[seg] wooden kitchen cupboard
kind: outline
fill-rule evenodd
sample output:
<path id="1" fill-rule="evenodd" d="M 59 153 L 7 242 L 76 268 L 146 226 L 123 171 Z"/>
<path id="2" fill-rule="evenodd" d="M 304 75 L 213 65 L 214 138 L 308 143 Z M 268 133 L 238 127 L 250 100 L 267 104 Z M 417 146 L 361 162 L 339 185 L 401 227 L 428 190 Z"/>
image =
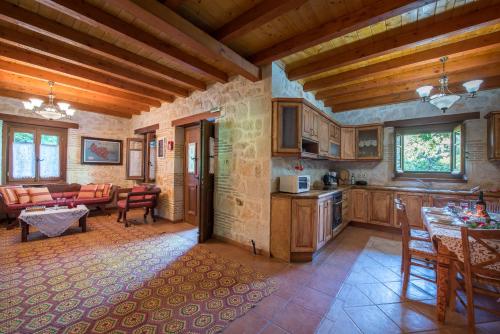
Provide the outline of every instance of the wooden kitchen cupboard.
<path id="1" fill-rule="evenodd" d="M 302 139 L 302 103 L 296 102 L 273 102 L 273 132 L 272 136 L 273 148 L 273 153 L 290 154 L 294 155 L 301 153 Z"/>
<path id="2" fill-rule="evenodd" d="M 373 190 L 368 191 L 368 209 L 369 213 L 368 222 L 372 224 L 391 226 L 393 219 L 393 191 Z"/>
<path id="3" fill-rule="evenodd" d="M 354 160 L 356 157 L 356 142 L 355 144 L 356 137 L 356 129 L 353 127 L 341 127 L 341 160 Z"/>
<path id="4" fill-rule="evenodd" d="M 491 112 L 484 117 L 487 119 L 487 155 L 489 160 L 500 160 L 500 110 L 495 112 Z"/>
<path id="5" fill-rule="evenodd" d="M 302 136 L 313 141 L 318 141 L 319 137 L 320 115 L 314 109 L 307 105 L 303 103 L 302 122 L 303 125 L 302 130 Z"/>
<path id="6" fill-rule="evenodd" d="M 327 157 L 329 156 L 330 146 L 329 125 L 329 121 L 325 118 L 321 116 L 320 118 L 319 116 L 319 134 L 318 138 L 319 142 L 319 154 L 322 156 Z"/>
<path id="7" fill-rule="evenodd" d="M 328 156 L 333 159 L 340 159 L 341 155 L 341 128 L 335 124 L 330 122 L 328 132 L 329 135 L 328 140 L 329 147 L 328 148 Z"/>
<path id="8" fill-rule="evenodd" d="M 368 191 L 364 189 L 351 189 L 349 194 L 350 198 L 350 220 L 356 222 L 360 222 L 364 223 L 368 222 Z"/>
<path id="9" fill-rule="evenodd" d="M 424 193 L 394 192 L 394 199 L 400 199 L 406 207 L 407 217 L 408 215 L 408 221 L 411 226 L 415 228 L 424 229 L 422 216 L 421 211 L 422 207 L 430 206 L 429 195 Z M 394 216 L 394 222 L 396 222 L 396 217 Z M 396 215 L 395 209 L 393 214 Z M 399 228 L 401 226 L 395 226 Z"/>
<path id="10" fill-rule="evenodd" d="M 371 126 L 364 126 L 356 127 L 355 148 L 355 154 L 357 160 L 381 160 L 383 157 L 383 127 L 379 125 L 375 125 Z"/>

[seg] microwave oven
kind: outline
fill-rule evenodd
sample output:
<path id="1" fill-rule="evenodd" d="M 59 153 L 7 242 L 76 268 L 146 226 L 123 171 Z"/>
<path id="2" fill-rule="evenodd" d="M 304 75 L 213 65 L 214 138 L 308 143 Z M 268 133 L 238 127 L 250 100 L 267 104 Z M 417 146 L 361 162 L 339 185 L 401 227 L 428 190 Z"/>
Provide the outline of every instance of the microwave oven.
<path id="1" fill-rule="evenodd" d="M 297 193 L 306 192 L 310 190 L 310 176 L 304 175 L 291 175 L 287 176 L 281 176 L 280 179 L 280 188 L 279 186 L 281 192 L 293 193 Z"/>

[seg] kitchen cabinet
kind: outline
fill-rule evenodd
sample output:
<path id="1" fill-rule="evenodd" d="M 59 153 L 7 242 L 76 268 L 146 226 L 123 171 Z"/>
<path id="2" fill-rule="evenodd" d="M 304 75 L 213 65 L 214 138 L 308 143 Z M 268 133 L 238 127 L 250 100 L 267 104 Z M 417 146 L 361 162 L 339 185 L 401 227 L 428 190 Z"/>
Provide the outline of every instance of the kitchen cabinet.
<path id="1" fill-rule="evenodd" d="M 382 156 L 383 150 L 383 130 L 382 126 L 376 125 L 378 126 L 362 126 L 356 128 L 355 150 L 356 160 L 380 160 L 384 157 Z"/>
<path id="2" fill-rule="evenodd" d="M 317 244 L 316 246 L 318 250 L 325 245 L 332 237 L 332 230 L 333 208 L 333 200 L 331 196 L 329 198 L 322 200 L 318 203 L 318 211 L 319 213 L 317 235 Z"/>
<path id="3" fill-rule="evenodd" d="M 485 116 L 487 120 L 487 155 L 489 160 L 500 160 L 500 111 L 495 111 L 497 112 L 492 112 Z"/>
<path id="4" fill-rule="evenodd" d="M 344 190 L 342 193 L 342 219 L 343 223 L 346 223 L 350 221 L 351 220 L 350 215 L 350 194 L 351 190 Z"/>
<path id="5" fill-rule="evenodd" d="M 320 117 L 319 120 L 319 154 L 323 156 L 329 156 L 330 150 L 329 124 L 328 120 L 324 117 Z"/>
<path id="6" fill-rule="evenodd" d="M 277 102 L 273 104 L 273 153 L 300 154 L 302 149 L 301 126 L 301 116 L 302 104 L 295 102 Z"/>
<path id="7" fill-rule="evenodd" d="M 341 130 L 341 160 L 354 160 L 356 157 L 356 146 L 355 142 L 356 138 L 356 129 L 352 127 L 342 127 Z"/>
<path id="8" fill-rule="evenodd" d="M 406 207 L 406 210 L 410 226 L 421 229 L 424 229 L 421 213 L 421 208 L 429 205 L 429 198 L 428 194 L 420 193 L 395 192 L 394 197 L 396 199 L 400 199 Z M 394 215 L 394 222 L 396 222 L 396 218 Z M 395 226 L 399 228 L 401 226 Z M 396 212 L 393 213 L 396 215 Z"/>
<path id="9" fill-rule="evenodd" d="M 335 124 L 334 123 L 330 123 L 329 126 L 329 135 L 330 141 L 340 144 L 341 138 L 341 128 Z"/>
<path id="10" fill-rule="evenodd" d="M 329 147 L 328 156 L 333 159 L 340 159 L 341 155 L 341 145 L 340 147 L 341 139 L 341 128 L 333 123 L 331 123 L 330 122 L 328 131 L 329 135 Z"/>
<path id="11" fill-rule="evenodd" d="M 393 192 L 389 191 L 372 191 L 374 190 L 368 192 L 368 204 L 369 216 L 368 223 L 375 224 L 391 226 L 392 225 L 393 209 Z"/>
<path id="12" fill-rule="evenodd" d="M 316 245 L 316 225 L 318 221 L 318 205 L 316 200 L 306 199 L 295 200 L 295 198 L 292 202 L 292 235 L 291 252 L 314 252 Z"/>
<path id="13" fill-rule="evenodd" d="M 367 223 L 368 219 L 368 191 L 363 189 L 351 189 L 350 194 L 350 201 L 351 211 L 350 209 L 351 214 L 350 215 L 351 221 Z"/>
<path id="14" fill-rule="evenodd" d="M 308 106 L 309 105 L 303 104 L 303 111 L 302 115 L 303 125 L 302 136 L 313 141 L 319 141 L 319 128 L 320 116 L 315 110 Z"/>
<path id="15" fill-rule="evenodd" d="M 453 202 L 455 205 L 459 206 L 461 201 L 472 199 L 470 198 L 466 198 L 465 196 L 455 195 L 450 195 L 432 194 L 434 195 L 430 195 L 430 206 L 435 207 L 439 207 L 439 208 L 447 206 L 448 202 Z"/>

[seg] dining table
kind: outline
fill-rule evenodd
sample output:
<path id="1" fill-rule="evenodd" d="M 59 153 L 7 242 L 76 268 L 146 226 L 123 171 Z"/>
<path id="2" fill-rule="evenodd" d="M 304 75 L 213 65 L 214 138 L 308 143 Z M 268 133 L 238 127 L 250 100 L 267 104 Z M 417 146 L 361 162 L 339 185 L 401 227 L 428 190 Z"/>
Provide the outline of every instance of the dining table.
<path id="1" fill-rule="evenodd" d="M 450 288 L 449 266 L 454 261 L 464 261 L 461 234 L 460 228 L 468 224 L 458 215 L 447 208 L 426 207 L 422 207 L 421 212 L 425 228 L 427 229 L 434 244 L 437 254 L 436 282 L 437 288 L 437 293 L 436 308 L 438 321 L 444 322 L 447 308 Z M 482 257 L 487 261 L 489 255 L 488 252 L 482 245 L 471 240 L 471 257 L 477 261 L 482 262 Z M 498 221 L 500 218 L 500 214 L 490 214 L 491 218 Z M 494 269 L 500 270 L 500 263 L 496 263 Z M 500 240 L 497 246 L 500 249 Z"/>

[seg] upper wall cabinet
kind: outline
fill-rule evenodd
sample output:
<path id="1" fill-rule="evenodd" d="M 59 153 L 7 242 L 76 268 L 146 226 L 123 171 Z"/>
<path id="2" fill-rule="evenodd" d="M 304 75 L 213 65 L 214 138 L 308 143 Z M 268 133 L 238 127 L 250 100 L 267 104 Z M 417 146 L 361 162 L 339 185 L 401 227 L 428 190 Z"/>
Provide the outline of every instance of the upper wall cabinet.
<path id="1" fill-rule="evenodd" d="M 356 159 L 363 160 L 379 160 L 383 158 L 383 130 L 382 126 L 365 126 L 356 128 Z"/>
<path id="2" fill-rule="evenodd" d="M 497 112 L 492 112 L 486 115 L 487 123 L 487 144 L 488 160 L 500 160 L 500 111 L 495 111 Z"/>
<path id="3" fill-rule="evenodd" d="M 295 155 L 301 153 L 302 137 L 302 103 L 292 102 L 273 102 L 273 154 L 278 153 L 284 155 Z"/>

